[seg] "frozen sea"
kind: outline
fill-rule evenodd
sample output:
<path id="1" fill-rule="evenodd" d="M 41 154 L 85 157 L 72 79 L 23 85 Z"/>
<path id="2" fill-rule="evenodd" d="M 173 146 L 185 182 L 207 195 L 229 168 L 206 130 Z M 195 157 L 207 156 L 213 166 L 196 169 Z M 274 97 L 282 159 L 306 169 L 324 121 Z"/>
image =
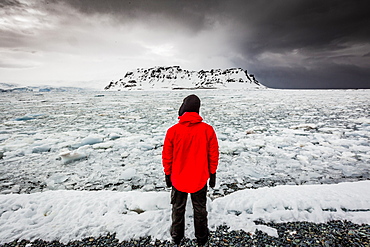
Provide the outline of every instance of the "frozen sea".
<path id="1" fill-rule="evenodd" d="M 148 234 L 159 239 L 168 238 L 170 208 L 169 201 L 169 191 L 165 186 L 161 157 L 162 145 L 166 130 L 177 122 L 177 113 L 183 98 L 190 94 L 196 93 L 202 101 L 200 114 L 206 122 L 213 126 L 218 136 L 220 149 L 220 161 L 215 189 L 209 191 L 210 226 L 225 223 L 236 229 L 256 230 L 253 220 L 279 221 L 306 220 L 317 222 L 335 219 L 346 219 L 361 223 L 370 223 L 370 195 L 369 191 L 370 165 L 370 90 L 199 90 L 193 91 L 65 92 L 24 92 L 0 93 L 0 194 L 0 243 L 19 238 L 33 239 L 38 237 L 46 240 L 59 239 L 64 241 L 126 229 L 117 235 L 121 240 Z M 118 219 L 129 222 L 131 226 L 126 226 Z M 264 229 L 274 236 L 274 229 Z M 160 223 L 162 227 L 149 228 Z M 89 220 L 83 220 L 87 214 Z"/>
<path id="2" fill-rule="evenodd" d="M 165 186 L 161 159 L 162 143 L 167 129 L 178 121 L 177 113 L 184 97 L 195 92 L 202 100 L 201 114 L 205 121 L 213 126 L 218 136 L 221 155 L 218 173 L 218 186 L 214 194 L 224 195 L 243 188 L 254 188 L 284 184 L 327 184 L 348 181 L 366 180 L 370 178 L 370 91 L 289 91 L 273 90 L 237 91 L 203 90 L 205 91 L 122 92 L 2 93 L 0 101 L 0 156 L 0 190 L 1 194 L 14 193 L 28 193 L 49 190 L 100 190 L 129 191 L 133 190 L 152 191 L 163 190 Z"/>

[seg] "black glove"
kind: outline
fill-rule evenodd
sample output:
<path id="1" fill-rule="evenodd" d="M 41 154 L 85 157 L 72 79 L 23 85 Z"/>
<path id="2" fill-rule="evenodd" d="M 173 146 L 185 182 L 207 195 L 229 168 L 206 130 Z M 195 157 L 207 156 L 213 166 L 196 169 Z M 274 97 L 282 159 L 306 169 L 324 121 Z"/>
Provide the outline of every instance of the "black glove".
<path id="1" fill-rule="evenodd" d="M 170 175 L 165 175 L 165 179 L 167 187 L 172 187 L 172 183 L 170 177 Z"/>
<path id="2" fill-rule="evenodd" d="M 212 174 L 210 174 L 209 185 L 211 188 L 214 188 L 216 183 L 216 173 Z"/>

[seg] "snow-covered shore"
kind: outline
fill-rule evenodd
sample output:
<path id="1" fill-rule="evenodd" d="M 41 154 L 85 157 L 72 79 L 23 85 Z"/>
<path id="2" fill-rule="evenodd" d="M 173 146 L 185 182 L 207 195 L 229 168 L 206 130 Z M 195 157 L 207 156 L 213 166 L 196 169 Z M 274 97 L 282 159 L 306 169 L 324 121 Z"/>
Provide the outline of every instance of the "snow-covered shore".
<path id="1" fill-rule="evenodd" d="M 142 192 L 136 191 L 124 192 L 102 191 L 91 192 L 85 191 L 61 191 L 60 190 L 29 194 L 0 195 L 0 243 L 5 243 L 20 239 L 34 240 L 39 239 L 50 241 L 57 240 L 66 243 L 73 240 L 78 240 L 88 237 L 96 237 L 103 236 L 109 233 L 116 233 L 119 240 L 127 240 L 150 236 L 154 239 L 169 240 L 170 215 L 171 211 L 169 192 Z M 214 200 L 208 200 L 209 224 L 211 230 L 215 230 L 217 226 L 224 225 L 229 226 L 232 231 L 241 229 L 248 232 L 253 232 L 258 229 L 277 237 L 276 229 L 263 225 L 256 225 L 253 221 L 277 222 L 305 221 L 312 222 L 325 222 L 333 220 L 347 220 L 360 224 L 365 223 L 370 225 L 370 181 L 341 183 L 332 185 L 304 185 L 300 186 L 288 185 L 255 189 L 245 189 Z M 193 229 L 191 203 L 188 199 L 186 218 L 186 234 L 189 238 L 193 238 Z"/>

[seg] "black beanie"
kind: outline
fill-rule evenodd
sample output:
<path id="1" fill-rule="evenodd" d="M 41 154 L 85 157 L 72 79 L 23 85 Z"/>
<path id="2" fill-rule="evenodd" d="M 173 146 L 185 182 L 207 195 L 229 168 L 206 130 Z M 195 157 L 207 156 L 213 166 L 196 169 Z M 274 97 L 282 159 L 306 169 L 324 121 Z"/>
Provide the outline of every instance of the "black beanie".
<path id="1" fill-rule="evenodd" d="M 192 94 L 194 95 L 190 95 L 185 98 L 184 99 L 178 113 L 180 117 L 181 116 L 186 112 L 195 112 L 199 114 L 200 102 L 200 100 L 196 95 Z"/>

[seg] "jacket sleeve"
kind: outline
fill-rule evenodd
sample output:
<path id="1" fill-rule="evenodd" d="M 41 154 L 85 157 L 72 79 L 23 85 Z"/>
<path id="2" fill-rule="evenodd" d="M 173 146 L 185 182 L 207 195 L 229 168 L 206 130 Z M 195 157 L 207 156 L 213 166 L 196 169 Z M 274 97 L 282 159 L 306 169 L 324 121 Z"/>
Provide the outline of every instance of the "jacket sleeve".
<path id="1" fill-rule="evenodd" d="M 170 175 L 172 171 L 173 153 L 173 145 L 171 136 L 171 132 L 172 131 L 168 130 L 165 137 L 162 153 L 162 163 L 164 170 L 165 175 Z"/>
<path id="2" fill-rule="evenodd" d="M 209 140 L 208 156 L 209 166 L 209 170 L 211 174 L 217 173 L 216 172 L 218 166 L 219 156 L 219 149 L 217 137 L 215 132 L 213 128 L 211 128 L 211 134 Z"/>

